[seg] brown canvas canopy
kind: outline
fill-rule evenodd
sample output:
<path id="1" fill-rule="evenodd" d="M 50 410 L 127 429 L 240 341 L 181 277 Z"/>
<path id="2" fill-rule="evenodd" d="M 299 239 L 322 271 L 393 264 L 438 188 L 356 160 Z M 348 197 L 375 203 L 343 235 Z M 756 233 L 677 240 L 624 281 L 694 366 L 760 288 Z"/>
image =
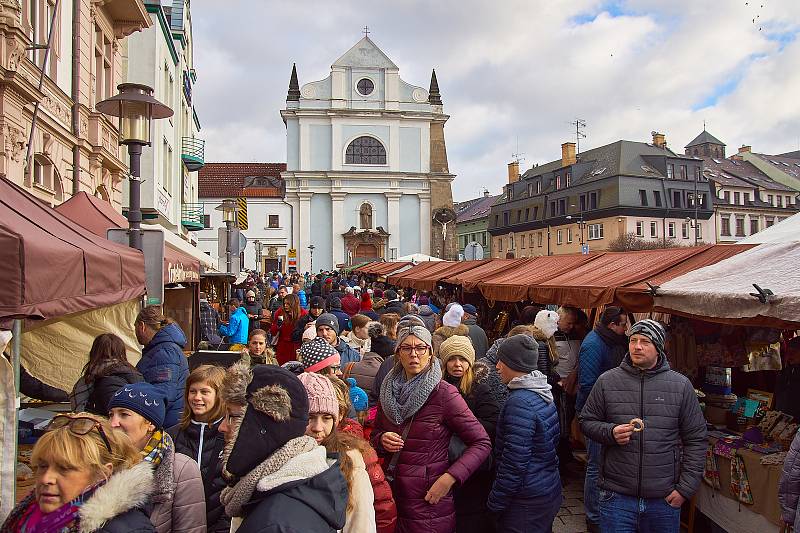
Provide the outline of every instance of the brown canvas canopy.
<path id="1" fill-rule="evenodd" d="M 501 273 L 511 272 L 523 268 L 527 264 L 533 261 L 533 258 L 519 258 L 515 259 L 492 259 L 471 269 L 457 273 L 441 279 L 442 282 L 454 285 L 461 285 L 463 292 L 471 292 L 477 290 L 478 284 Z"/>
<path id="2" fill-rule="evenodd" d="M 105 238 L 108 229 L 128 227 L 128 221 L 123 215 L 115 211 L 109 203 L 84 192 L 80 192 L 55 208 L 60 213 L 79 225 L 98 236 Z M 165 243 L 163 277 L 165 283 L 183 283 L 192 282 L 199 283 L 200 275 L 200 264 L 197 259 L 172 247 L 169 243 Z"/>
<path id="3" fill-rule="evenodd" d="M 367 274 L 371 274 L 379 276 L 385 276 L 412 264 L 410 261 L 391 261 L 387 262 L 375 262 L 359 267 L 356 271 Z"/>
<path id="4" fill-rule="evenodd" d="M 453 261 L 426 261 L 418 264 L 400 273 L 389 276 L 387 282 L 398 287 L 410 287 L 414 279 L 419 279 L 424 276 L 427 272 L 433 271 L 437 271 L 448 266 L 457 263 Z"/>
<path id="5" fill-rule="evenodd" d="M 405 286 L 424 291 L 433 291 L 440 280 L 475 268 L 488 262 L 490 260 L 473 260 L 471 261 L 448 262 L 448 261 L 435 262 L 423 272 L 408 278 L 403 277 L 400 286 Z"/>
<path id="6" fill-rule="evenodd" d="M 144 259 L 140 251 L 124 246 L 120 246 L 86 231 L 5 178 L 0 178 L 0 278 L 0 320 L 29 317 L 39 319 L 48 319 L 123 302 L 140 296 L 145 293 L 144 270 Z"/>
<path id="7" fill-rule="evenodd" d="M 486 299 L 492 301 L 508 301 L 513 302 L 530 300 L 529 291 L 531 287 L 554 278 L 566 272 L 571 272 L 578 267 L 596 260 L 603 255 L 602 253 L 586 255 L 566 255 L 537 257 L 519 267 L 502 272 L 491 278 L 487 278 L 484 282 L 478 284 L 478 288 Z"/>

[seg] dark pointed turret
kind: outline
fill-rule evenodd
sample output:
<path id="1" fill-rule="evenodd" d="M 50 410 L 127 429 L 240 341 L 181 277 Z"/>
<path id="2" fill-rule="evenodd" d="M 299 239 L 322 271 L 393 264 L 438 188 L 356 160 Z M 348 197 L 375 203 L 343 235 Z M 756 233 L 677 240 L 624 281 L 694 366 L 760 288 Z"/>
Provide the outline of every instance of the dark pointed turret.
<path id="1" fill-rule="evenodd" d="M 429 91 L 429 96 L 428 100 L 431 105 L 443 105 L 436 76 L 435 69 L 433 69 L 431 79 Z"/>
<path id="2" fill-rule="evenodd" d="M 300 92 L 297 74 L 296 68 L 296 64 L 293 64 L 287 96 L 287 101 L 299 101 L 301 93 Z"/>

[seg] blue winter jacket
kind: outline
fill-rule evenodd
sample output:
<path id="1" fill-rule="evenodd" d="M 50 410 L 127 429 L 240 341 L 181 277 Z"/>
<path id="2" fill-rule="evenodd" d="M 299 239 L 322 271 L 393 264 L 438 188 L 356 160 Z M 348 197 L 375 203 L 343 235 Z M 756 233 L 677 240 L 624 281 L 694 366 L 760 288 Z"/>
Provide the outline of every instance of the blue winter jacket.
<path id="1" fill-rule="evenodd" d="M 579 388 L 576 400 L 576 413 L 580 413 L 593 387 L 600 375 L 606 371 L 611 369 L 613 365 L 612 350 L 612 346 L 607 345 L 597 332 L 596 330 L 592 330 L 583 340 L 579 352 Z"/>
<path id="2" fill-rule="evenodd" d="M 346 313 L 340 308 L 332 308 L 327 312 L 337 317 L 339 324 L 339 333 L 350 330 L 350 316 Z"/>
<path id="3" fill-rule="evenodd" d="M 359 362 L 361 359 L 361 354 L 350 346 L 343 340 L 340 337 L 338 345 L 337 344 L 336 349 L 340 355 L 340 364 L 343 369 L 347 363 L 354 362 Z"/>
<path id="4" fill-rule="evenodd" d="M 229 338 L 229 344 L 247 344 L 248 340 L 249 319 L 245 307 L 239 307 L 231 316 L 228 325 L 220 324 L 218 328 L 220 334 Z"/>
<path id="5" fill-rule="evenodd" d="M 529 388 L 510 388 L 508 397 L 502 408 L 497 424 L 495 446 L 496 477 L 488 499 L 488 509 L 497 512 L 503 511 L 515 500 L 549 496 L 562 489 L 556 452 L 560 436 L 558 416 L 545 376 L 537 371 L 518 379 L 535 381 L 538 388 L 545 390 L 551 401 L 546 401 L 540 394 Z"/>
<path id="6" fill-rule="evenodd" d="M 189 372 L 187 359 L 182 350 L 186 343 L 186 337 L 178 325 L 173 323 L 160 329 L 143 350 L 141 359 L 136 366 L 137 370 L 141 373 L 145 381 L 155 386 L 165 395 L 167 408 L 164 425 L 165 429 L 177 424 L 184 408 L 184 389 Z"/>

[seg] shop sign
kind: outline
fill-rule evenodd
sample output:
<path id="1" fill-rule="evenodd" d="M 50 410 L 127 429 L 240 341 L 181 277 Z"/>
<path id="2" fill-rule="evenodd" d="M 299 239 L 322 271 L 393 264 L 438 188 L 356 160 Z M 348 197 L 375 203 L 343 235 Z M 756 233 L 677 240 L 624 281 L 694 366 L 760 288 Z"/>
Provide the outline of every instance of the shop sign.
<path id="1" fill-rule="evenodd" d="M 171 207 L 171 198 L 166 195 L 163 191 L 159 190 L 158 194 L 157 203 L 157 207 L 158 211 L 162 213 L 166 218 L 170 219 Z"/>

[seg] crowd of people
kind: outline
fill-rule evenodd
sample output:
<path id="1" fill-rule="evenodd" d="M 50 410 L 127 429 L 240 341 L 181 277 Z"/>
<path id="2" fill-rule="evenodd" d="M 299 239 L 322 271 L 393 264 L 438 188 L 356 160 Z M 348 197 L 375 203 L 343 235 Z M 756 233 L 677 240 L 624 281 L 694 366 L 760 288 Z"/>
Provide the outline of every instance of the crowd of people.
<path id="1" fill-rule="evenodd" d="M 135 367 L 128 362 L 122 340 L 111 333 L 96 337 L 83 374 L 70 395 L 73 414 L 56 416 L 33 448 L 36 487 L 5 520 L 1 532 L 97 531 L 114 532 L 377 532 L 382 533 L 549 532 L 562 503 L 562 471 L 573 464 L 573 426 L 578 423 L 586 439 L 585 514 L 589 532 L 680 531 L 680 507 L 696 493 L 704 470 L 706 425 L 691 381 L 668 367 L 664 328 L 649 318 L 632 324 L 623 309 L 607 306 L 592 329 L 582 310 L 525 308 L 507 333 L 490 343 L 475 306 L 420 292 L 411 294 L 352 276 L 324 273 L 314 277 L 257 276 L 228 301 L 228 320 L 224 322 L 202 293 L 200 305 L 203 342 L 241 352 L 242 358 L 228 369 L 204 364 L 190 371 L 183 349 L 186 339 L 179 327 L 153 306 L 142 309 L 134 325 L 143 356 Z M 800 463 L 783 473 L 784 514 L 795 520 L 800 483 Z"/>

